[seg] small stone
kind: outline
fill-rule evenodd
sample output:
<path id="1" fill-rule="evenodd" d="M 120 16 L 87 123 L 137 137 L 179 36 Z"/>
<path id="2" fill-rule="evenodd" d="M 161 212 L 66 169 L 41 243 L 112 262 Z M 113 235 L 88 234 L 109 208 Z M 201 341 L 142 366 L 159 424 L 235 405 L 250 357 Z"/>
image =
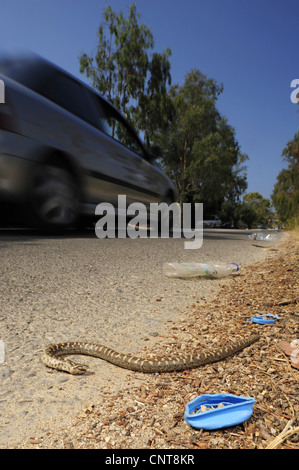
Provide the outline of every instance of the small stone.
<path id="1" fill-rule="evenodd" d="M 64 442 L 64 448 L 67 449 L 74 449 L 74 445 L 72 441 L 68 439 L 65 439 Z"/>

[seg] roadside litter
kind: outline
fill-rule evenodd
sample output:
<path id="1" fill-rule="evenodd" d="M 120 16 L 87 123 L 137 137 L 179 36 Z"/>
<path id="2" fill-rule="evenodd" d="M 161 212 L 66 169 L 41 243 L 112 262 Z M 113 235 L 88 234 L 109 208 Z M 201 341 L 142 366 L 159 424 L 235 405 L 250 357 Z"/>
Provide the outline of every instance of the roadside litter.
<path id="1" fill-rule="evenodd" d="M 190 278 L 198 277 L 211 278 L 218 278 L 230 275 L 238 272 L 240 268 L 238 264 L 234 263 L 218 263 L 214 264 L 200 263 L 164 263 L 163 268 L 163 272 L 167 277 Z"/>
<path id="2" fill-rule="evenodd" d="M 251 321 L 255 323 L 263 324 L 264 325 L 273 324 L 275 323 L 275 319 L 280 320 L 280 319 L 277 315 L 269 314 L 263 314 L 265 315 L 255 316 L 254 316 L 249 319 L 247 319 L 247 321 Z M 268 318 L 271 317 L 273 318 Z"/>
<path id="3" fill-rule="evenodd" d="M 268 241 L 274 241 L 277 239 L 277 235 L 275 234 L 267 234 L 260 232 L 256 233 L 254 233 L 250 235 L 248 235 L 248 238 L 253 240 Z"/>
<path id="4" fill-rule="evenodd" d="M 186 421 L 190 426 L 207 430 L 212 430 L 236 425 L 241 423 L 248 419 L 253 414 L 253 404 L 256 400 L 254 398 L 238 396 L 230 394 L 205 394 L 197 397 L 186 405 L 184 417 Z"/>
<path id="5" fill-rule="evenodd" d="M 299 338 L 295 340 L 291 341 L 291 343 L 284 341 L 279 344 L 280 348 L 283 350 L 286 355 L 290 357 L 291 364 L 294 368 L 298 368 L 299 370 Z"/>

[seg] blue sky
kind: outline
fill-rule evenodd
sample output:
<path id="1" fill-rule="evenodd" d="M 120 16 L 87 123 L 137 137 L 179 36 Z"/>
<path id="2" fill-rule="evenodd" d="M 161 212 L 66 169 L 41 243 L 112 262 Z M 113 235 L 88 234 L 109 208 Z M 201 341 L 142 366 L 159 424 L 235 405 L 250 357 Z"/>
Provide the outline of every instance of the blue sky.
<path id="1" fill-rule="evenodd" d="M 299 10 L 299 0 L 136 0 L 137 10 L 141 15 L 140 21 L 151 28 L 155 41 L 154 51 L 162 52 L 168 46 L 172 51 L 171 64 L 172 82 L 183 84 L 186 73 L 195 68 L 224 85 L 224 91 L 218 101 L 218 109 L 235 129 L 237 138 L 242 150 L 249 158 L 247 164 L 248 192 L 257 191 L 265 197 L 270 197 L 278 174 L 286 164 L 282 162 L 281 153 L 286 144 L 298 130 L 299 120 L 299 107 L 291 102 L 291 81 L 299 78 L 299 67 L 298 54 L 299 32 L 298 24 Z M 80 74 L 78 57 L 81 52 L 92 53 L 97 43 L 97 31 L 102 19 L 103 10 L 108 4 L 117 12 L 121 9 L 126 15 L 131 0 L 0 0 L 0 49 L 20 48 L 31 50 L 49 59 L 85 81 L 85 77 Z"/>

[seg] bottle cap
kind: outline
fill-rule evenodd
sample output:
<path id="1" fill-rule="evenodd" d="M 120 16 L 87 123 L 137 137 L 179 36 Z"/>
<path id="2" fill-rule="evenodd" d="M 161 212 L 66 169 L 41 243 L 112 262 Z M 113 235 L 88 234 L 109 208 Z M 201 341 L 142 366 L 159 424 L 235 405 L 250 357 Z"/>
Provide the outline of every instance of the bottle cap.
<path id="1" fill-rule="evenodd" d="M 238 264 L 237 263 L 231 262 L 231 264 L 235 265 L 237 269 L 236 270 L 238 273 L 239 269 L 240 269 Z"/>

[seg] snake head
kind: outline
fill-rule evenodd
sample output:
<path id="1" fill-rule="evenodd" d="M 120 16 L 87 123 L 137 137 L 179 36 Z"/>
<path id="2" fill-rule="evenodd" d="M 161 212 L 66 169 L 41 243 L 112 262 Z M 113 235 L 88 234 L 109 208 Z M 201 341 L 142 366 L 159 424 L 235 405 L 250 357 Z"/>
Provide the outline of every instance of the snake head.
<path id="1" fill-rule="evenodd" d="M 67 361 L 69 362 L 71 366 L 69 370 L 67 371 L 73 375 L 81 375 L 87 372 L 88 367 L 87 365 L 79 364 L 75 363 L 71 361 Z"/>

